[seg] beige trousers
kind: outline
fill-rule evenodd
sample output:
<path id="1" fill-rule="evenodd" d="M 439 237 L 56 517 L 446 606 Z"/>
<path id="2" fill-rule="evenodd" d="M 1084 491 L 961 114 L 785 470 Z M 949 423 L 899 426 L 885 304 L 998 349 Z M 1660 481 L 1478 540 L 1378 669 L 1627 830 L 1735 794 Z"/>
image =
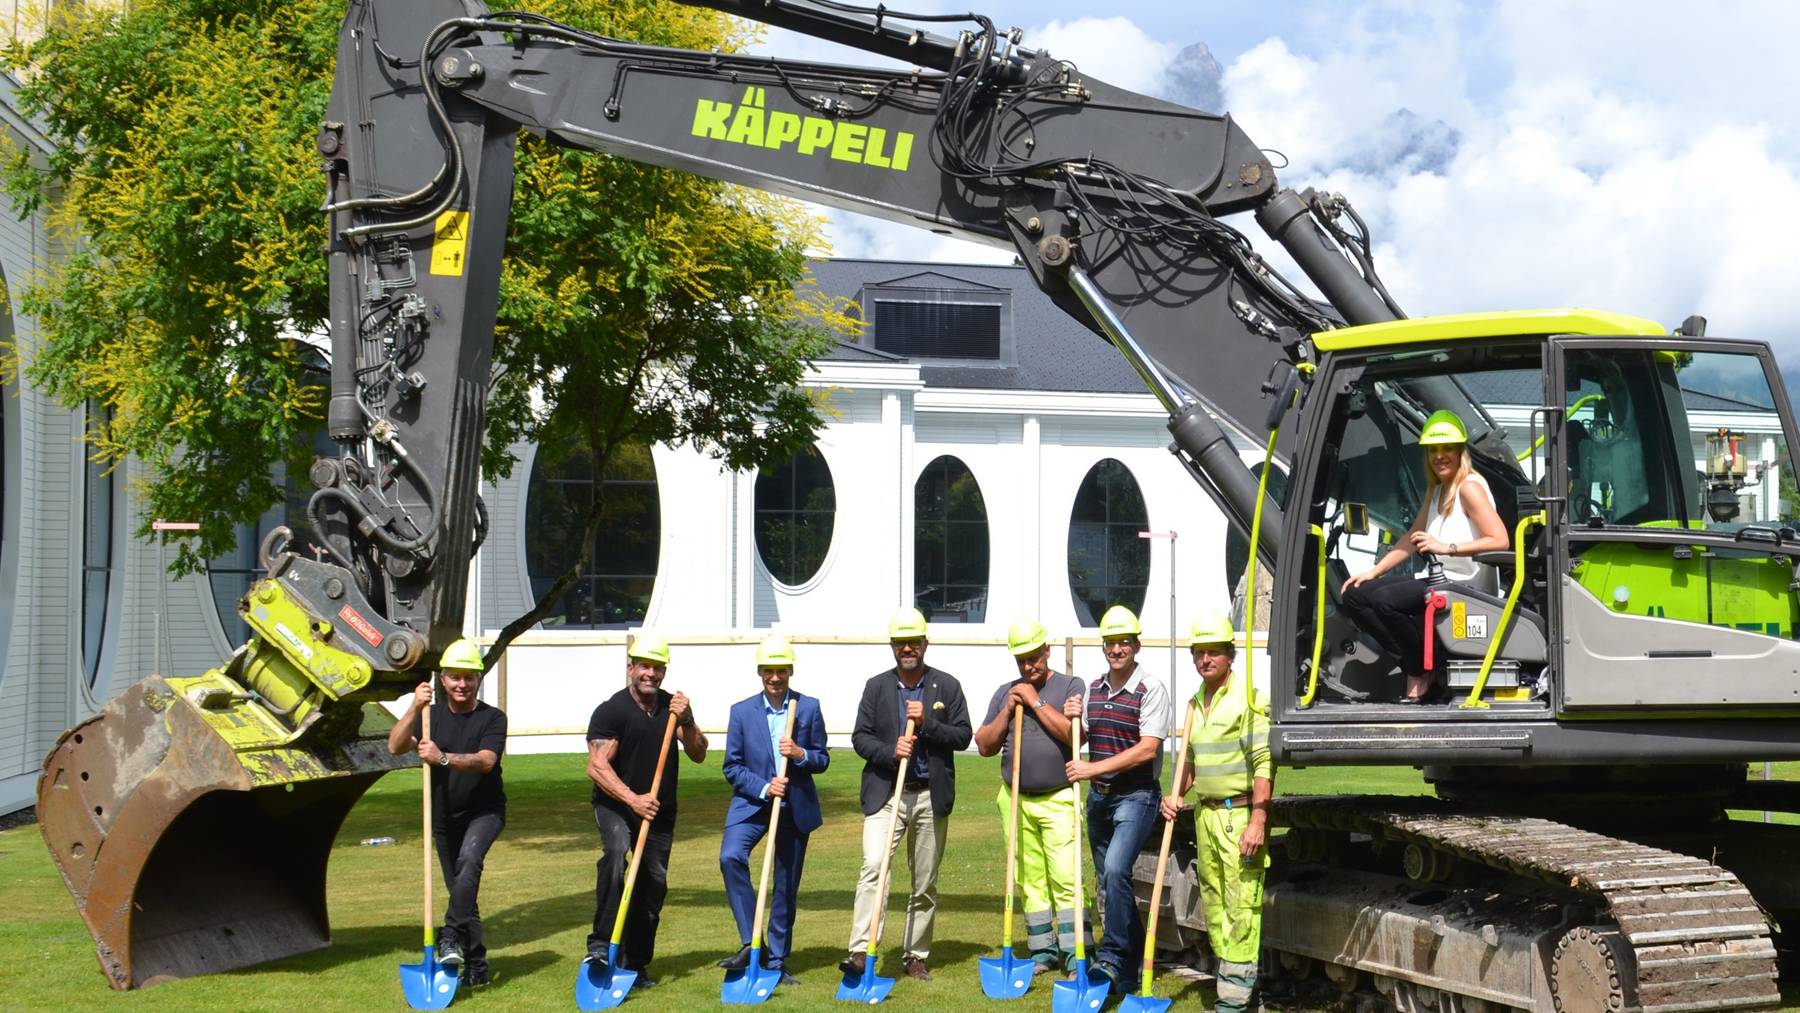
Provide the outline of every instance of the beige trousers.
<path id="1" fill-rule="evenodd" d="M 899 813 L 891 839 L 887 833 L 892 811 L 891 802 L 872 815 L 865 816 L 863 828 L 863 860 L 854 902 L 852 931 L 848 948 L 851 953 L 865 952 L 869 947 L 869 933 L 878 902 L 885 909 L 887 897 L 876 898 L 881 861 L 885 855 L 893 855 L 903 840 L 907 842 L 906 857 L 911 873 L 911 889 L 907 904 L 903 939 L 905 956 L 928 959 L 937 904 L 936 880 L 947 834 L 948 818 L 938 819 L 933 817 L 929 788 L 901 790 Z M 901 871 L 896 860 L 888 875 L 890 887 Z"/>

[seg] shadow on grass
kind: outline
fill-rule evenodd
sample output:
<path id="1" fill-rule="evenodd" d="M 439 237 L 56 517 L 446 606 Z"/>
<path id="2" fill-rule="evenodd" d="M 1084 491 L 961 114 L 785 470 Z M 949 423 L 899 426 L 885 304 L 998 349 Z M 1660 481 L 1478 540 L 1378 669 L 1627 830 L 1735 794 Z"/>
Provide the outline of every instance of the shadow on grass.
<path id="1" fill-rule="evenodd" d="M 231 974 L 253 974 L 261 967 L 280 968 L 305 972 L 330 970 L 339 966 L 392 955 L 397 961 L 417 962 L 423 951 L 422 927 L 415 923 L 345 927 L 334 930 L 330 946 L 281 961 L 225 972 Z M 571 924 L 587 924 L 592 918 L 592 893 L 586 891 L 514 905 L 482 916 L 484 937 L 491 949 L 496 945 L 509 947 L 532 942 L 567 929 Z M 542 963 L 559 958 L 551 950 L 537 950 L 517 958 L 509 953 L 505 962 L 510 971 L 518 959 L 533 960 L 540 954 L 547 955 Z"/>

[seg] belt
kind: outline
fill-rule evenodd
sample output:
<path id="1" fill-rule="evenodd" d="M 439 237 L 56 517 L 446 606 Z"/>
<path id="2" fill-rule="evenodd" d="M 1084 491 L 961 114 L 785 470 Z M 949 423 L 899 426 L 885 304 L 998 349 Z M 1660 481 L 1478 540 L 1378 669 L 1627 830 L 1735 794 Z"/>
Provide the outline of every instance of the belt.
<path id="1" fill-rule="evenodd" d="M 913 779 L 906 779 L 903 784 L 904 789 L 916 791 L 921 790 L 926 790 L 929 786 L 929 781 L 924 779 L 915 780 Z"/>
<path id="2" fill-rule="evenodd" d="M 1104 782 L 1095 780 L 1089 782 L 1091 793 L 1098 796 L 1106 797 L 1116 794 L 1124 794 L 1141 790 L 1153 790 L 1156 785 L 1152 782 L 1133 781 L 1124 783 L 1112 782 Z"/>
<path id="3" fill-rule="evenodd" d="M 1251 797 L 1246 793 L 1231 797 L 1222 799 L 1199 799 L 1200 804 L 1211 809 L 1223 808 L 1227 810 L 1248 805 Z"/>

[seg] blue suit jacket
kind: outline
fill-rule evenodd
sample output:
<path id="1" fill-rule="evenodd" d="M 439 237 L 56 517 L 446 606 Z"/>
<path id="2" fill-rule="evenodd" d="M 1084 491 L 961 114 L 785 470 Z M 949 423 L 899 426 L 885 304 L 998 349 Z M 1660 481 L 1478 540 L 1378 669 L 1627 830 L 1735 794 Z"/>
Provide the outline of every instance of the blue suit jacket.
<path id="1" fill-rule="evenodd" d="M 759 796 L 776 773 L 777 756 L 772 748 L 765 713 L 764 695 L 759 693 L 731 707 L 722 772 L 734 789 L 726 820 L 727 827 L 767 815 L 773 801 Z M 813 776 L 829 766 L 825 729 L 818 700 L 790 690 L 796 717 L 792 738 L 805 754 L 802 760 L 789 760 L 786 774 L 790 782 L 783 808 L 791 813 L 796 829 L 808 833 L 822 825 L 822 813 Z"/>

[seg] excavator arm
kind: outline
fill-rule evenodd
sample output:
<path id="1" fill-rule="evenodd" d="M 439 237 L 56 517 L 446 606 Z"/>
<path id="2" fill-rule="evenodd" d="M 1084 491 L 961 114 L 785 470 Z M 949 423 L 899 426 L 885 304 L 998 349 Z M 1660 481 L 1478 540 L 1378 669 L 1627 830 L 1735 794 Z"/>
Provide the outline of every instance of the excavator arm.
<path id="1" fill-rule="evenodd" d="M 1310 359 L 1310 332 L 1397 317 L 1360 244 L 1346 239 L 1338 200 L 1279 188 L 1267 158 L 1232 120 L 1114 88 L 971 15 L 953 38 L 834 3 L 711 0 L 707 5 L 904 60 L 922 69 L 887 71 L 645 46 L 597 36 L 524 13 L 489 14 L 478 0 L 351 0 L 340 36 L 333 96 L 319 134 L 329 231 L 332 378 L 327 424 L 339 452 L 314 463 L 308 515 L 317 552 L 301 552 L 280 529 L 260 548 L 268 572 L 239 607 L 253 635 L 223 666 L 197 678 L 151 675 L 63 737 L 46 760 L 38 798 L 43 831 L 116 988 L 247 965 L 327 944 L 323 873 L 337 825 L 379 774 L 415 761 L 386 754 L 387 716 L 377 702 L 398 696 L 462 628 L 469 561 L 483 534 L 478 465 L 516 141 L 520 128 L 566 144 L 769 190 L 1012 249 L 1055 303 L 1119 348 L 1170 414 L 1176 453 L 1235 523 L 1246 530 L 1260 494 L 1220 423 L 1255 434 L 1267 409 L 1262 384 Z M 1305 271 L 1323 303 L 1281 278 L 1224 216 L 1247 212 Z M 1267 508 L 1260 551 L 1273 560 L 1280 512 Z"/>

